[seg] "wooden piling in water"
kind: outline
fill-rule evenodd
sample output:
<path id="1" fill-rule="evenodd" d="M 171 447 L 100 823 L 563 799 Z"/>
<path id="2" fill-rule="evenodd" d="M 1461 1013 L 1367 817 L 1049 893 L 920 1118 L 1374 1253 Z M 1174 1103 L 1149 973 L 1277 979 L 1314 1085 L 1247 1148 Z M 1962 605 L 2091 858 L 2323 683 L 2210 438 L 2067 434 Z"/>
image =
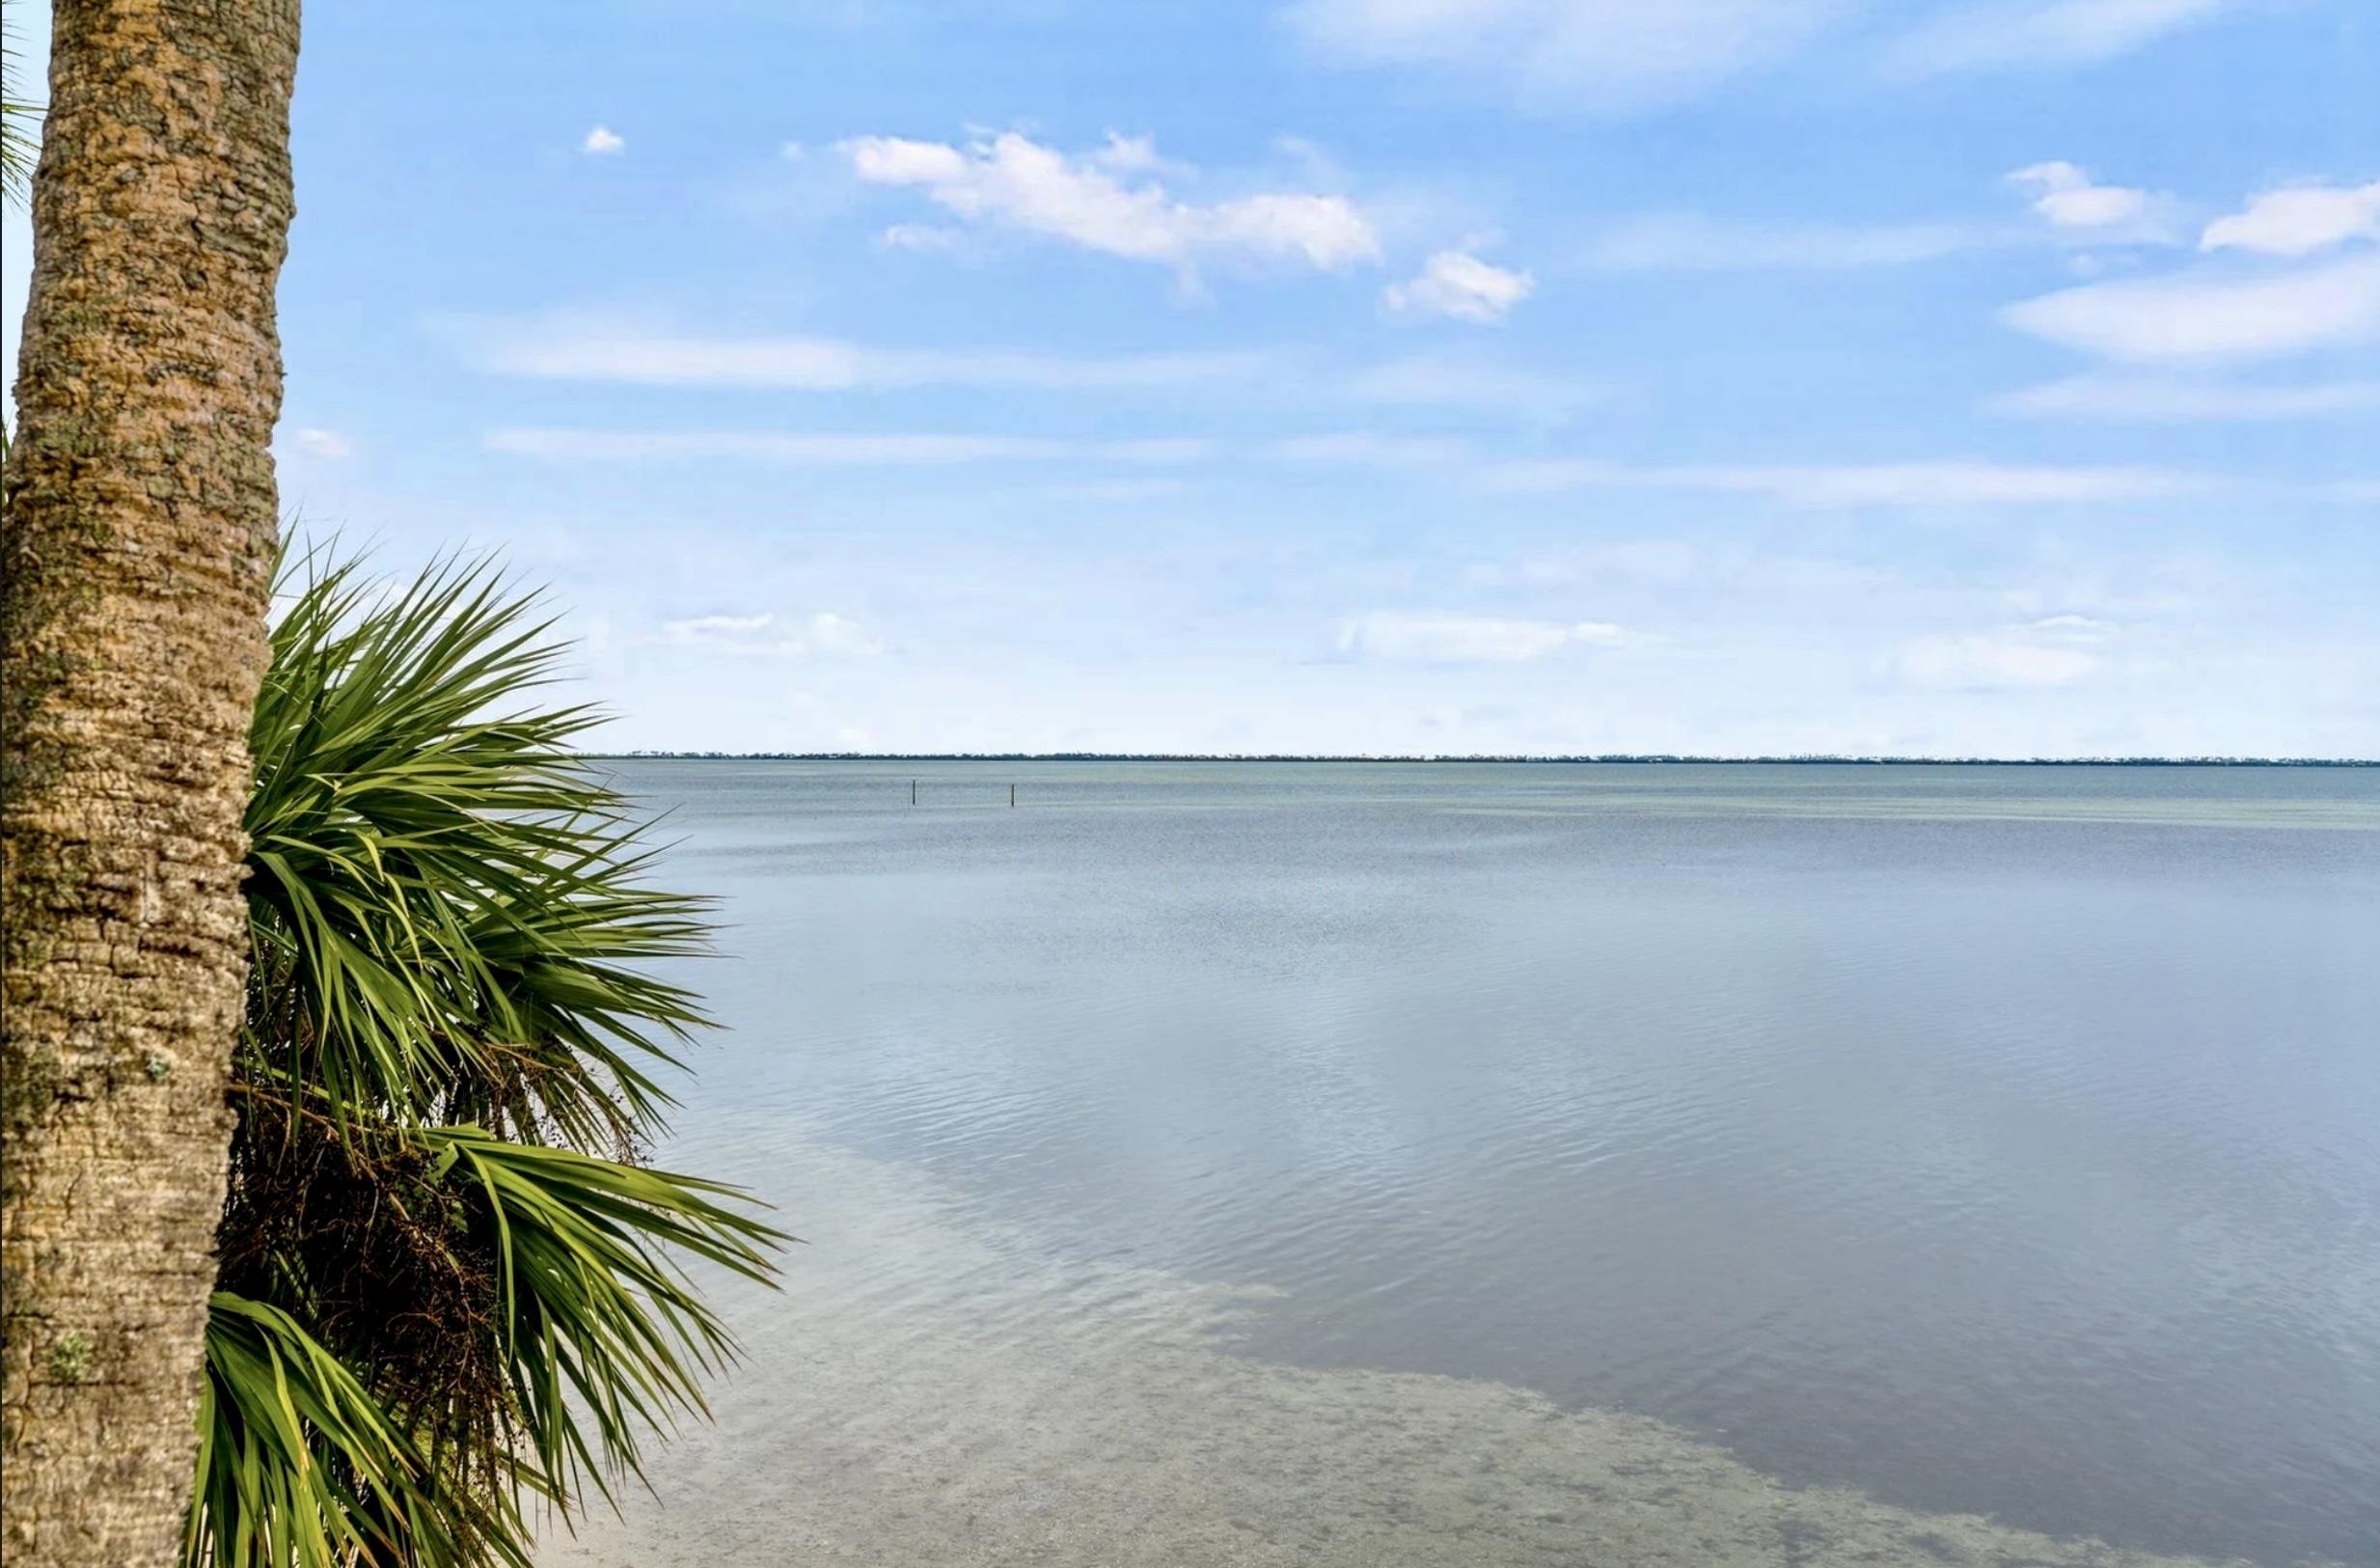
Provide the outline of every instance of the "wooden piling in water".
<path id="1" fill-rule="evenodd" d="M 1010 796 L 1009 805 L 1012 810 L 1017 806 L 1017 786 L 1012 783 L 1010 789 Z"/>

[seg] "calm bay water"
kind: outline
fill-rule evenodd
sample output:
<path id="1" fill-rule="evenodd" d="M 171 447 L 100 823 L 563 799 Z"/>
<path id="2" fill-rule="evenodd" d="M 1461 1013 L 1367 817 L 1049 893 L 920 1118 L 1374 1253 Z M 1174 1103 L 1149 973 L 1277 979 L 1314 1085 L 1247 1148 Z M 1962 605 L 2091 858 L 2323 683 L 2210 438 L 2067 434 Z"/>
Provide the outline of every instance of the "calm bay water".
<path id="1" fill-rule="evenodd" d="M 668 1164 L 750 1183 L 801 1236 L 781 1294 L 722 1290 L 751 1360 L 718 1388 L 718 1422 L 660 1455 L 650 1499 L 553 1551 L 556 1562 L 1634 1562 L 2380 1560 L 2380 771 L 1323 764 L 834 764 L 648 761 L 617 764 L 628 788 L 672 812 L 668 878 L 724 900 L 724 956 L 691 971 L 729 1029 L 702 1046 Z"/>

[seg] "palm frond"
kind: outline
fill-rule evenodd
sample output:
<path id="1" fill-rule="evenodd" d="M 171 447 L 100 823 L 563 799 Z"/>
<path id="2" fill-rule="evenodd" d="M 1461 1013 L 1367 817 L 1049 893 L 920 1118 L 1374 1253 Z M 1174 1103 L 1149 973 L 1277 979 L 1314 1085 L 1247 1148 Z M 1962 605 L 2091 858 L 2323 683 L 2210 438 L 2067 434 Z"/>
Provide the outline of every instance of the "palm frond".
<path id="1" fill-rule="evenodd" d="M 677 1258 L 694 1257 L 759 1282 L 771 1278 L 767 1251 L 786 1238 L 729 1204 L 751 1200 L 725 1185 L 554 1148 L 506 1142 L 472 1126 L 425 1130 L 442 1172 L 479 1189 L 497 1258 L 500 1331 L 517 1420 L 549 1490 L 558 1498 L 575 1496 L 582 1476 L 608 1496 L 613 1478 L 641 1470 L 643 1436 L 665 1430 L 678 1415 L 705 1413 L 698 1377 L 721 1367 L 734 1347 L 725 1330 L 681 1272 Z"/>
<path id="2" fill-rule="evenodd" d="M 532 598 L 518 596 L 486 565 L 447 562 L 382 603 L 350 564 L 309 571 L 273 633 L 273 662 L 251 730 L 258 776 L 250 809 L 252 936 L 260 976 L 249 1025 L 254 1049 L 282 1059 L 285 1075 L 319 1088 L 338 1118 L 387 1109 L 415 1120 L 478 1120 L 517 1136 L 616 1144 L 653 1130 L 669 1101 L 652 1073 L 677 1064 L 671 1048 L 704 1021 L 695 997 L 638 966 L 702 950 L 704 901 L 643 885 L 652 849 L 623 799 L 568 747 L 598 716 L 586 706 L 508 707 L 554 677 L 559 652 Z"/>
<path id="3" fill-rule="evenodd" d="M 41 113 L 39 106 L 19 96 L 18 54 L 7 33 L 0 33 L 0 199 L 20 204 L 27 200 L 38 152 L 37 124 Z"/>
<path id="4" fill-rule="evenodd" d="M 462 1498 L 433 1486 L 433 1468 L 414 1442 L 352 1373 L 285 1311 L 225 1291 L 210 1300 L 197 1485 L 185 1534 L 184 1562 L 215 1568 L 350 1568 L 354 1564 L 480 1563 L 528 1568 L 526 1539 L 511 1494 Z M 466 1543 L 483 1543 L 489 1550 L 473 1553 Z"/>
<path id="5" fill-rule="evenodd" d="M 638 1163 L 670 1101 L 656 1080 L 704 1017 L 696 997 L 648 966 L 704 950 L 706 902 L 647 885 L 655 849 L 629 804 L 569 748 L 597 718 L 588 707 L 537 703 L 561 656 L 539 607 L 485 564 L 451 560 L 388 592 L 354 567 L 307 556 L 292 568 L 252 729 L 249 999 L 232 1089 L 241 1115 L 233 1145 L 199 1503 L 191 1524 L 189 1568 L 314 1568 L 318 1563 L 519 1568 L 531 1550 L 522 1501 L 540 1499 L 567 1517 L 642 1466 L 643 1442 L 703 1407 L 699 1382 L 732 1355 L 725 1330 L 680 1270 L 696 1261 L 766 1281 L 780 1233 L 751 1217 L 736 1190 Z"/>
<path id="6" fill-rule="evenodd" d="M 426 1561 L 492 1562 L 517 1520 L 493 1503 L 526 1488 L 572 1514 L 588 1484 L 608 1497 L 613 1479 L 641 1469 L 643 1440 L 702 1407 L 698 1377 L 721 1369 L 732 1349 L 724 1328 L 680 1271 L 680 1260 L 698 1259 L 763 1281 L 780 1233 L 738 1209 L 751 1200 L 728 1186 L 552 1147 L 506 1142 L 477 1127 L 330 1131 L 326 1120 L 252 1090 L 245 1100 L 225 1238 L 225 1284 L 244 1296 L 270 1297 L 349 1371 L 425 1455 L 422 1490 L 451 1508 L 452 1552 Z"/>

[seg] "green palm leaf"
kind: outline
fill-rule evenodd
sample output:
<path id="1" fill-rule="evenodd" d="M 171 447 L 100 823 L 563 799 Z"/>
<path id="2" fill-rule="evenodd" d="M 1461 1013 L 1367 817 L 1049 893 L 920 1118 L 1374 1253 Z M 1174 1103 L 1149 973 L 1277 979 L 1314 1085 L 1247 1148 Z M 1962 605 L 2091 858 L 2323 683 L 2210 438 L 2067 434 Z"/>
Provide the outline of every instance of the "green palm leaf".
<path id="1" fill-rule="evenodd" d="M 731 1358 L 730 1338 L 682 1271 L 695 1261 L 765 1281 L 780 1234 L 752 1217 L 736 1190 L 638 1162 L 671 1101 L 656 1080 L 704 1018 L 696 998 L 649 966 L 704 951 L 706 904 L 646 883 L 656 851 L 628 803 L 569 748 L 598 717 L 586 707 L 536 703 L 561 656 L 538 606 L 485 565 L 449 561 L 387 593 L 350 565 L 299 561 L 252 727 L 249 1007 L 232 1087 L 239 1112 L 212 1325 L 199 1489 L 185 1553 L 190 1568 L 459 1564 L 525 1568 L 531 1548 L 524 1498 L 571 1515 L 642 1467 L 645 1440 L 704 1410 L 700 1382 Z"/>
<path id="2" fill-rule="evenodd" d="M 19 98 L 18 55 L 8 33 L 0 33 L 0 199 L 20 204 L 26 201 L 39 150 L 35 125 L 41 112 L 35 103 Z"/>
<path id="3" fill-rule="evenodd" d="M 355 1376 L 286 1312 L 223 1291 L 210 1304 L 196 1495 L 187 1528 L 186 1558 L 229 1568 L 334 1568 L 355 1563 L 465 1561 L 464 1540 L 480 1539 L 499 1547 L 484 1559 L 528 1568 L 526 1550 L 505 1550 L 524 1536 L 516 1519 L 482 1518 L 487 1507 L 509 1508 L 508 1499 L 454 1499 L 436 1493 L 430 1462 Z"/>
<path id="4" fill-rule="evenodd" d="M 637 966 L 702 950 L 704 901 L 644 886 L 651 850 L 623 799 L 567 748 L 598 716 L 585 707 L 520 709 L 523 696 L 552 679 L 559 654 L 532 599 L 505 596 L 503 580 L 483 566 L 446 563 L 384 603 L 348 565 L 315 572 L 273 632 L 273 662 L 251 730 L 258 776 L 250 809 L 252 938 L 262 984 L 252 991 L 252 1043 L 289 1079 L 319 1089 L 334 1118 L 392 1113 L 414 1120 L 477 1120 L 516 1137 L 618 1143 L 652 1131 L 670 1101 L 651 1074 L 677 1064 L 671 1048 L 703 1020 L 694 997 Z"/>
<path id="5" fill-rule="evenodd" d="M 674 1258 L 690 1255 L 757 1281 L 770 1275 L 764 1250 L 783 1238 L 727 1204 L 742 1195 L 720 1184 L 559 1149 L 509 1143 L 467 1125 L 425 1132 L 442 1173 L 479 1188 L 498 1256 L 501 1341 L 520 1430 L 536 1456 L 547 1487 L 558 1497 L 573 1496 L 583 1475 L 608 1496 L 610 1478 L 641 1467 L 641 1435 L 663 1428 L 678 1414 L 705 1412 L 698 1377 L 722 1367 L 733 1347 L 723 1327 L 687 1281 Z"/>

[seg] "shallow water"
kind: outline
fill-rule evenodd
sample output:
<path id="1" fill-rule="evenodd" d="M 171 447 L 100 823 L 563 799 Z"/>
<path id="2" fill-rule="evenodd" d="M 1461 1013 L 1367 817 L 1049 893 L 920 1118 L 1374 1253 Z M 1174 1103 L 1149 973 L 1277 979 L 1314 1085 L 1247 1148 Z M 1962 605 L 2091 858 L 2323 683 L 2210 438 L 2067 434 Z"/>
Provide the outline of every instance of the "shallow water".
<path id="1" fill-rule="evenodd" d="M 2144 1554 L 2380 1563 L 2380 771 L 1293 765 L 651 763 L 620 764 L 629 787 L 674 812 L 671 878 L 724 897 L 727 956 L 694 973 L 730 1029 L 705 1049 L 667 1162 L 754 1185 L 803 1236 L 781 1295 L 723 1294 L 752 1359 L 717 1391 L 718 1424 L 661 1453 L 650 1499 L 547 1554 L 563 1562 L 2147 1562 Z"/>

